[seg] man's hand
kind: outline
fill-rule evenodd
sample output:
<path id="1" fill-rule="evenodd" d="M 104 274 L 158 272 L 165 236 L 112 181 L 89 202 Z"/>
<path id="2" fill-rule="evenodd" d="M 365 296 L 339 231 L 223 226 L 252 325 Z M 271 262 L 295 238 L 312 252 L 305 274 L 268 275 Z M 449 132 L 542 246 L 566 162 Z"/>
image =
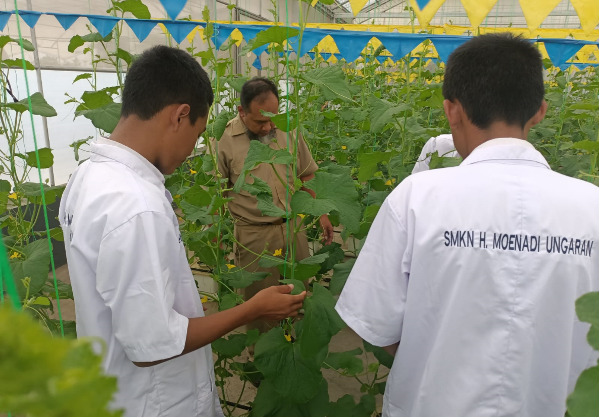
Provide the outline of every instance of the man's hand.
<path id="1" fill-rule="evenodd" d="M 298 310 L 302 308 L 303 302 L 306 296 L 306 291 L 296 295 L 290 295 L 294 285 L 283 285 L 279 286 L 272 286 L 260 291 L 246 303 L 251 305 L 253 310 L 260 319 L 271 320 L 282 320 L 288 317 L 294 317 L 298 315 Z"/>
<path id="2" fill-rule="evenodd" d="M 325 243 L 325 245 L 329 245 L 332 243 L 333 239 L 333 227 L 327 215 L 322 215 L 320 219 L 320 224 L 323 231 L 323 236 Z"/>

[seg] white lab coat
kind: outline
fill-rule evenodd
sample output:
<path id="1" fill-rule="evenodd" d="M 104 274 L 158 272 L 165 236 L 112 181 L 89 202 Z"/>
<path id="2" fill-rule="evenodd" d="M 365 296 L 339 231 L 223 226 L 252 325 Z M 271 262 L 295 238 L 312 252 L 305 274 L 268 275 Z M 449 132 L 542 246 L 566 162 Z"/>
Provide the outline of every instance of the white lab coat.
<path id="1" fill-rule="evenodd" d="M 430 138 L 423 147 L 416 163 L 412 171 L 412 174 L 430 169 L 429 165 L 432 157 L 429 155 L 437 151 L 439 157 L 460 157 L 460 156 L 455 149 L 452 134 L 443 134 L 436 137 Z"/>
<path id="2" fill-rule="evenodd" d="M 164 186 L 164 177 L 155 167 L 134 151 L 106 138 L 91 146 L 91 157 L 77 169 L 70 179 L 61 202 L 59 218 L 63 227 L 68 264 L 75 300 L 78 337 L 100 337 L 107 343 L 103 365 L 107 373 L 118 377 L 118 392 L 112 406 L 125 409 L 126 416 L 207 416 L 222 415 L 215 384 L 211 345 L 152 367 L 138 368 L 133 362 L 149 362 L 177 356 L 183 351 L 189 318 L 204 316 L 203 309 L 187 259 L 176 217 L 171 206 L 171 196 Z"/>
<path id="3" fill-rule="evenodd" d="M 383 411 L 384 416 L 564 416 L 566 399 L 581 371 L 597 359 L 586 339 L 589 326 L 578 321 L 575 312 L 575 300 L 586 292 L 598 290 L 599 274 L 598 240 L 599 195 L 597 186 L 552 172 L 543 156 L 527 142 L 515 139 L 495 139 L 480 146 L 457 167 L 429 171 L 409 176 L 387 198 L 377 216 L 336 306 L 341 318 L 365 340 L 377 346 L 399 345 L 387 383 Z"/>

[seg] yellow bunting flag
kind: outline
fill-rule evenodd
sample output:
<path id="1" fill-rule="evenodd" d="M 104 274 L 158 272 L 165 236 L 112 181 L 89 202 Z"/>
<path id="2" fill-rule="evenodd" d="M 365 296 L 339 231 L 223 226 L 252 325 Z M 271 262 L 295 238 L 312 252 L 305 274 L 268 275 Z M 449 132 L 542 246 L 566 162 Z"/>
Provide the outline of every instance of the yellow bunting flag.
<path id="1" fill-rule="evenodd" d="M 480 25 L 494 6 L 499 0 L 460 0 L 466 12 L 472 27 L 475 29 Z"/>
<path id="2" fill-rule="evenodd" d="M 520 5 L 528 27 L 531 32 L 535 31 L 539 27 L 549 14 L 562 0 L 519 0 Z"/>
<path id="3" fill-rule="evenodd" d="M 412 7 L 422 28 L 426 28 L 434 16 L 441 6 L 446 0 L 430 0 L 426 6 L 421 10 L 415 0 L 410 0 L 410 4 Z"/>
<path id="4" fill-rule="evenodd" d="M 363 8 L 368 1 L 369 0 L 349 0 L 349 2 L 351 6 L 352 11 L 355 17 Z"/>
<path id="5" fill-rule="evenodd" d="M 444 26 L 444 30 L 447 35 L 462 35 L 468 30 L 470 30 L 470 28 L 462 26 L 458 26 L 445 24 Z"/>
<path id="6" fill-rule="evenodd" d="M 595 28 L 599 23 L 599 4 L 598 0 L 571 0 L 571 3 L 579 16 L 581 27 L 586 34 L 590 34 Z"/>

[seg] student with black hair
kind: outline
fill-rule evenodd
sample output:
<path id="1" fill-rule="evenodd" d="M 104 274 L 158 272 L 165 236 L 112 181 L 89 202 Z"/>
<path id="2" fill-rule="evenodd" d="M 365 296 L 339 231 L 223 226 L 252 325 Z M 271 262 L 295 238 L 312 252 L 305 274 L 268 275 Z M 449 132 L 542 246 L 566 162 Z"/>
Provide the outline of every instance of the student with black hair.
<path id="1" fill-rule="evenodd" d="M 290 296 L 291 286 L 276 286 L 265 289 L 248 302 L 234 308 L 205 317 L 183 245 L 177 219 L 171 205 L 172 199 L 164 184 L 164 176 L 172 173 L 192 152 L 199 136 L 204 132 L 213 95 L 208 75 L 187 52 L 164 46 L 158 46 L 144 52 L 132 65 L 125 80 L 121 117 L 110 139 L 102 138 L 91 145 L 91 157 L 74 172 L 62 198 L 59 216 L 64 233 L 68 265 L 75 301 L 78 337 L 99 337 L 105 342 L 103 366 L 107 374 L 117 376 L 118 391 L 112 407 L 123 408 L 126 416 L 209 416 L 222 415 L 214 379 L 213 361 L 210 343 L 236 328 L 259 318 L 278 320 L 297 314 L 305 295 Z"/>
<path id="2" fill-rule="evenodd" d="M 387 198 L 378 213 L 335 308 L 348 325 L 367 341 L 395 355 L 384 398 L 383 416 L 565 416 L 565 401 L 581 371 L 596 363 L 597 355 L 585 340 L 589 326 L 578 321 L 574 309 L 576 298 L 599 287 L 599 194 L 596 185 L 553 172 L 541 154 L 527 140 L 529 129 L 542 120 L 546 112 L 541 55 L 531 41 L 505 33 L 477 36 L 456 49 L 448 59 L 443 87 L 444 107 L 457 151 L 465 159 L 460 166 L 417 173 L 406 178 Z"/>
<path id="3" fill-rule="evenodd" d="M 229 121 L 222 137 L 218 143 L 213 140 L 213 148 L 218 151 L 218 169 L 223 178 L 228 178 L 228 190 L 233 187 L 243 170 L 245 160 L 252 141 L 259 141 L 275 150 L 296 148 L 297 161 L 295 174 L 291 172 L 291 164 L 260 164 L 250 174 L 266 182 L 272 191 L 273 205 L 285 212 L 289 207 L 293 190 L 297 187 L 296 180 L 305 182 L 313 178 L 318 168 L 303 138 L 299 136 L 296 147 L 296 130 L 288 134 L 276 128 L 270 118 L 261 112 L 279 113 L 279 94 L 276 86 L 271 80 L 261 77 L 256 77 L 243 84 L 237 116 Z M 252 284 L 243 290 L 246 301 L 268 286 L 279 284 L 280 274 L 278 268 L 264 268 L 259 266 L 257 254 L 265 252 L 285 256 L 287 248 L 291 248 L 293 231 L 296 220 L 288 220 L 278 216 L 263 214 L 259 208 L 257 198 L 243 189 L 239 194 L 229 190 L 226 196 L 233 199 L 227 204 L 235 222 L 234 235 L 239 244 L 234 247 L 235 265 L 252 272 L 260 271 L 271 273 L 268 277 Z M 295 260 L 299 261 L 309 256 L 308 240 L 305 234 L 301 232 L 296 235 L 295 250 Z M 323 214 L 319 221 L 324 234 L 325 244 L 331 244 L 333 237 L 333 227 L 327 216 Z M 260 319 L 249 324 L 249 329 L 258 329 L 263 332 L 278 324 Z M 246 176 L 246 183 L 254 182 L 251 176 Z M 302 188 L 314 197 L 314 191 Z M 252 354 L 254 348 L 250 347 L 248 351 Z"/>

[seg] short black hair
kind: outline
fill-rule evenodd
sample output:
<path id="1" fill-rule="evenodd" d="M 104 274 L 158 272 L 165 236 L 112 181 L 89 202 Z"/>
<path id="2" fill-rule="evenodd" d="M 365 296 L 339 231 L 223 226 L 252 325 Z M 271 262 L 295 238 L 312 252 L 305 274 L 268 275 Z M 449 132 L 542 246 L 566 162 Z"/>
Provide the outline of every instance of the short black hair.
<path id="1" fill-rule="evenodd" d="M 240 101 L 242 107 L 245 111 L 249 110 L 251 102 L 256 99 L 263 99 L 270 93 L 274 94 L 277 99 L 279 100 L 278 90 L 274 82 L 267 78 L 261 77 L 254 77 L 243 84 L 241 92 Z"/>
<path id="2" fill-rule="evenodd" d="M 196 60 L 185 51 L 163 45 L 159 45 L 145 51 L 134 60 L 126 76 L 122 99 L 121 117 L 125 118 L 133 114 L 143 120 L 149 120 L 166 107 L 173 104 L 188 104 L 190 108 L 189 117 L 193 125 L 198 118 L 207 116 L 209 109 L 213 102 L 214 96 L 208 75 Z"/>
<path id="3" fill-rule="evenodd" d="M 480 129 L 486 129 L 494 122 L 501 121 L 513 126 L 518 125 L 524 127 L 540 108 L 544 95 L 543 67 L 541 54 L 532 42 L 520 36 L 516 37 L 509 33 L 479 35 L 471 39 L 456 49 L 450 56 L 446 66 L 442 90 L 444 98 L 452 101 L 457 99 L 463 107 L 469 120 Z"/>

